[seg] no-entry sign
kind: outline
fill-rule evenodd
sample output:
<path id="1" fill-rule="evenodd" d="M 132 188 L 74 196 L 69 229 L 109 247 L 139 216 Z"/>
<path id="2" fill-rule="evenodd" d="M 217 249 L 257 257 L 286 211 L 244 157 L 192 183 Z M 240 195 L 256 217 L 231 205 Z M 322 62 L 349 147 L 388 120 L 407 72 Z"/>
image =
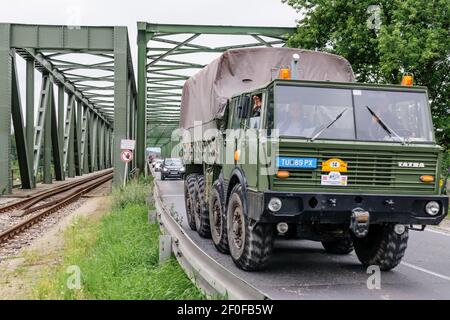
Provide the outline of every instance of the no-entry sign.
<path id="1" fill-rule="evenodd" d="M 133 152 L 130 150 L 123 150 L 121 153 L 120 158 L 122 162 L 127 163 L 131 161 L 132 161 L 133 157 Z"/>

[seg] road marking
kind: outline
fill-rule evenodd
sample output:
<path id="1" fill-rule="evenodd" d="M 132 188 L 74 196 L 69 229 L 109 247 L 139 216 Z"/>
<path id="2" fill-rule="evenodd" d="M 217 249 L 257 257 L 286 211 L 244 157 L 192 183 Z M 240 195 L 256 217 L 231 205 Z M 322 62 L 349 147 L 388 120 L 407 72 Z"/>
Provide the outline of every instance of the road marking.
<path id="1" fill-rule="evenodd" d="M 413 265 L 406 262 L 401 262 L 401 264 L 416 270 L 421 271 L 426 273 L 440 278 L 445 280 L 450 281 L 450 277 L 448 276 L 443 275 L 429 270 L 424 268 Z"/>
<path id="2" fill-rule="evenodd" d="M 427 231 L 442 235 L 449 236 L 450 236 L 450 233 L 447 233 L 445 232 L 432 229 L 425 229 L 425 231 Z"/>

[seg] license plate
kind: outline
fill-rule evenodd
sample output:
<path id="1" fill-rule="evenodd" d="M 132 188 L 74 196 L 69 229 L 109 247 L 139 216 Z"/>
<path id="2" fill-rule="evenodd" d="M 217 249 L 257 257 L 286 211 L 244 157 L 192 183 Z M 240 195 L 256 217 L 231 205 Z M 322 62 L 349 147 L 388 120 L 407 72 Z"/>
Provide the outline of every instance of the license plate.
<path id="1" fill-rule="evenodd" d="M 277 157 L 277 167 L 279 168 L 283 168 L 304 169 L 313 169 L 317 168 L 317 158 L 307 158 L 285 157 Z"/>

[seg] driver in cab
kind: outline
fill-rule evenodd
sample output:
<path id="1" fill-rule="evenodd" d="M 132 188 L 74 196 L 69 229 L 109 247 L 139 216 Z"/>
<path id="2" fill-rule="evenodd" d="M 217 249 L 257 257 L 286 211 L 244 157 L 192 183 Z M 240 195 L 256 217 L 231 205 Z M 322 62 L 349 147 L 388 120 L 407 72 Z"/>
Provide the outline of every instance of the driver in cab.
<path id="1" fill-rule="evenodd" d="M 250 121 L 249 126 L 250 128 L 255 129 L 259 127 L 260 119 L 261 115 L 262 101 L 262 95 L 260 94 L 258 95 L 253 95 L 252 99 L 253 101 L 253 105 L 251 113 Z"/>

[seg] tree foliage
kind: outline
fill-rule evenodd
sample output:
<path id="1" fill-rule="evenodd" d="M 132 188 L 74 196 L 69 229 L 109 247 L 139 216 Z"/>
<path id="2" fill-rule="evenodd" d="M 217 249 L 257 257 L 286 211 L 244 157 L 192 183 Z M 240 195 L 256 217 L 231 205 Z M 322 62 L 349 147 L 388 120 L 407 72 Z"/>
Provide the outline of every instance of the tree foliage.
<path id="1" fill-rule="evenodd" d="M 331 52 L 345 57 L 352 65 L 359 82 L 380 83 L 400 83 L 403 72 L 413 72 L 415 84 L 428 87 L 435 127 L 443 130 L 436 133 L 440 143 L 449 150 L 450 146 L 450 108 L 449 104 L 450 90 L 450 0 L 381 0 L 375 1 L 361 0 L 281 0 L 297 10 L 300 14 L 297 33 L 290 38 L 288 46 Z"/>

